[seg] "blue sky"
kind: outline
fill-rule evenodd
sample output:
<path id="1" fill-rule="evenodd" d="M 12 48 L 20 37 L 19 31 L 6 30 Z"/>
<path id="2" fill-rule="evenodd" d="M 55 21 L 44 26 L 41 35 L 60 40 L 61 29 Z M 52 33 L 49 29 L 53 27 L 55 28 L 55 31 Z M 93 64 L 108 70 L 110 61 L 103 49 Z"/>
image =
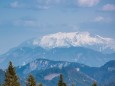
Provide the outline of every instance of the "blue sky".
<path id="1" fill-rule="evenodd" d="M 86 31 L 91 33 L 100 35 L 104 37 L 110 37 L 115 39 L 115 0 L 0 0 L 0 54 L 2 54 L 8 51 L 9 49 L 14 47 L 18 45 L 24 41 L 34 37 L 38 37 L 44 35 L 52 33 L 61 32 L 67 32 L 82 31 Z"/>

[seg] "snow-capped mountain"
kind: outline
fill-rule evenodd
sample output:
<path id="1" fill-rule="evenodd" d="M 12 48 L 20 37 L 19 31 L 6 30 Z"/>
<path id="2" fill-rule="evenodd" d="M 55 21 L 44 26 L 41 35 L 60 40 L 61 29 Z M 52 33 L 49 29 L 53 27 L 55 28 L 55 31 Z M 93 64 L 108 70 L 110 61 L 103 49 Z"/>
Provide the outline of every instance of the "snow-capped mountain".
<path id="1" fill-rule="evenodd" d="M 50 59 L 48 60 L 63 61 L 76 62 L 81 63 L 86 65 L 95 67 L 97 66 L 101 66 L 106 62 L 111 60 L 115 60 L 114 42 L 114 39 L 110 38 L 104 38 L 100 36 L 96 35 L 91 35 L 90 33 L 84 32 L 79 32 L 63 33 L 59 32 L 61 33 L 52 34 L 37 38 L 34 38 L 30 40 L 24 42 L 18 46 L 10 50 L 6 53 L 2 55 L 0 55 L 0 68 L 6 68 L 9 61 L 12 61 L 16 66 L 23 65 L 24 65 L 34 60 L 41 58 Z M 113 52 L 111 55 L 110 52 Z M 100 51 L 101 49 L 101 53 Z M 108 53 L 105 53 L 106 52 Z"/>
<path id="2" fill-rule="evenodd" d="M 114 39 L 110 38 L 105 38 L 98 35 L 93 35 L 87 32 L 74 32 L 66 33 L 58 32 L 60 33 L 51 34 L 38 38 L 36 38 L 26 42 L 25 44 L 26 46 L 28 45 L 35 46 L 39 46 L 43 48 L 48 49 L 59 47 L 80 47 L 78 46 L 82 47 L 85 47 L 93 49 L 99 51 L 108 53 L 115 50 L 115 43 Z"/>

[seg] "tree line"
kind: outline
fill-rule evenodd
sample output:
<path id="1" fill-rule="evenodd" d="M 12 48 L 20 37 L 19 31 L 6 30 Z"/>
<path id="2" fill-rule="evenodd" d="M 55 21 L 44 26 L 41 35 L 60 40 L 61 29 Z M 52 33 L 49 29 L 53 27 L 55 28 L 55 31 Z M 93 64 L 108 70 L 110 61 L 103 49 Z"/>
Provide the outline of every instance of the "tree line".
<path id="1" fill-rule="evenodd" d="M 15 67 L 13 66 L 12 62 L 9 62 L 9 65 L 5 72 L 5 79 L 2 85 L 1 83 L 0 86 L 21 86 L 19 79 L 19 78 L 16 73 Z M 32 74 L 29 74 L 26 81 L 25 85 L 28 86 L 43 86 L 43 84 L 42 83 L 36 84 L 35 78 L 34 78 Z M 58 80 L 58 85 L 56 86 L 67 86 L 63 79 L 63 75 L 61 74 L 60 73 L 59 82 Z M 93 86 L 97 86 L 96 82 L 95 82 L 91 85 Z M 71 85 L 74 86 L 74 84 Z"/>

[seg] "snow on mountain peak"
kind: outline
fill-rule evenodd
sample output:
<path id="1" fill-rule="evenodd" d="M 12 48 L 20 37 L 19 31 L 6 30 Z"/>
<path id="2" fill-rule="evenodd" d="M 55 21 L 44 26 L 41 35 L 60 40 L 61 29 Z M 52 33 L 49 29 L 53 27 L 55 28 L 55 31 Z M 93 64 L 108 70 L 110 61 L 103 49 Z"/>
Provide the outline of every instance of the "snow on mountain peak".
<path id="1" fill-rule="evenodd" d="M 88 32 L 74 32 L 64 33 L 60 32 L 58 33 L 52 34 L 44 36 L 39 39 L 35 39 L 33 42 L 33 45 L 37 45 L 42 47 L 45 48 L 49 48 L 62 47 L 66 47 L 75 46 L 73 47 L 82 46 L 86 46 L 99 45 L 103 45 L 105 47 L 109 47 L 113 48 L 114 46 L 114 42 L 112 41 L 115 41 L 111 38 L 105 38 L 98 35 L 93 35 Z"/>

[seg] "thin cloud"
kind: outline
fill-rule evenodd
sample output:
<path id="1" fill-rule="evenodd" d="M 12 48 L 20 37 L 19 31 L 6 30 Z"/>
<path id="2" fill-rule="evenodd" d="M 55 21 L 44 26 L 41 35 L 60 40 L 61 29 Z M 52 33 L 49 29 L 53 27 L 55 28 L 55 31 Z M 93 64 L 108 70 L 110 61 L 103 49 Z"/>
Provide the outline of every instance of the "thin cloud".
<path id="1" fill-rule="evenodd" d="M 104 11 L 115 11 L 115 5 L 111 4 L 107 4 L 103 6 L 102 9 Z"/>
<path id="2" fill-rule="evenodd" d="M 44 2 L 42 0 L 38 0 L 38 1 L 40 1 L 39 3 L 38 2 L 33 4 L 33 3 L 31 4 L 31 3 L 26 3 L 26 2 L 19 2 L 19 1 L 15 1 L 10 3 L 10 6 L 11 8 L 25 8 L 25 9 L 48 9 L 50 6 L 51 5 L 50 3 L 51 3 L 51 0 L 46 0 Z M 37 1 L 37 0 L 36 0 Z M 34 2 L 35 2 L 35 1 Z"/>
<path id="3" fill-rule="evenodd" d="M 101 22 L 108 23 L 112 21 L 112 19 L 108 17 L 98 16 L 94 18 L 94 22 L 100 22 L 103 23 Z"/>
<path id="4" fill-rule="evenodd" d="M 62 3 L 64 1 L 64 2 L 68 0 L 38 0 L 37 0 L 38 4 L 47 5 L 54 5 Z"/>
<path id="5" fill-rule="evenodd" d="M 37 7 L 36 5 L 37 9 L 39 9 L 46 10 L 50 8 L 49 6 L 44 6 L 40 5 L 42 6 L 39 5 Z"/>
<path id="6" fill-rule="evenodd" d="M 104 21 L 104 17 L 100 16 L 97 16 L 94 20 L 95 22 L 99 22 Z"/>
<path id="7" fill-rule="evenodd" d="M 10 3 L 10 5 L 12 8 L 16 8 L 20 7 L 20 5 L 18 1 L 17 1 Z"/>
<path id="8" fill-rule="evenodd" d="M 60 6 L 63 7 L 68 7 L 66 6 L 70 7 L 73 6 L 77 7 L 75 6 L 86 7 L 92 7 L 96 5 L 101 1 L 99 0 L 34 0 L 34 3 L 29 3 L 25 2 L 23 3 L 19 1 L 15 1 L 11 3 L 10 2 L 10 7 L 15 8 L 27 8 L 31 9 L 29 8 L 38 9 L 47 9 L 59 6 L 60 8 Z"/>
<path id="9" fill-rule="evenodd" d="M 38 21 L 32 20 L 16 20 L 12 23 L 16 26 L 20 26 L 31 27 L 35 27 L 39 26 L 39 25 Z"/>
<path id="10" fill-rule="evenodd" d="M 10 3 L 10 7 L 13 8 L 22 8 L 27 7 L 25 5 L 17 1 L 13 1 L 15 2 Z"/>
<path id="11" fill-rule="evenodd" d="M 87 7 L 91 7 L 96 5 L 101 1 L 99 0 L 77 0 L 79 6 Z"/>

